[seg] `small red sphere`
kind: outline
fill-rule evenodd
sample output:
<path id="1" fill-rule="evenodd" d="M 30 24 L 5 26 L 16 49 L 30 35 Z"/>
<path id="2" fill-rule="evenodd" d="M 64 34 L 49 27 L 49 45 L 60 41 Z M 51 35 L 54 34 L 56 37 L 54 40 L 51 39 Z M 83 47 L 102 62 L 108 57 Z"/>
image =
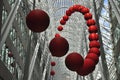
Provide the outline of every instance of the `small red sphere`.
<path id="1" fill-rule="evenodd" d="M 69 18 L 69 16 L 65 15 L 63 17 L 64 22 L 65 20 L 66 22 Z"/>
<path id="2" fill-rule="evenodd" d="M 65 64 L 68 69 L 74 71 L 75 71 L 79 68 L 82 67 L 84 61 L 82 56 L 78 53 L 76 52 L 72 52 L 74 53 L 70 53 L 69 56 L 68 54 L 65 60 Z"/>
<path id="3" fill-rule="evenodd" d="M 84 16 L 85 20 L 92 19 L 92 14 L 90 13 L 86 13 Z"/>
<path id="4" fill-rule="evenodd" d="M 94 19 L 88 19 L 90 20 L 86 20 L 88 21 L 86 22 L 88 26 L 95 25 L 95 23 L 96 23 Z"/>
<path id="5" fill-rule="evenodd" d="M 85 8 L 82 9 L 81 12 L 83 14 L 89 13 L 89 9 L 85 7 Z"/>
<path id="6" fill-rule="evenodd" d="M 31 31 L 36 32 L 40 32 L 44 31 L 48 28 L 50 21 L 48 14 L 44 11 L 39 9 L 34 9 L 36 10 L 32 10 L 26 17 L 26 22 L 27 26 Z"/>
<path id="7" fill-rule="evenodd" d="M 89 46 L 90 48 L 97 47 L 95 48 L 100 48 L 100 43 L 97 41 L 90 41 Z"/>
<path id="8" fill-rule="evenodd" d="M 69 46 L 68 41 L 64 38 L 60 36 L 61 37 L 56 37 L 51 40 L 49 45 L 49 49 L 52 55 L 52 56 L 61 57 L 65 55 L 68 51 L 69 50 Z"/>
<path id="9" fill-rule="evenodd" d="M 55 75 L 55 71 L 53 70 L 51 70 L 50 73 L 50 75 L 54 76 Z"/>
<path id="10" fill-rule="evenodd" d="M 66 23 L 67 22 L 62 19 L 60 21 L 61 26 L 62 25 L 65 25 Z"/>
<path id="11" fill-rule="evenodd" d="M 74 6 L 73 4 L 73 9 L 76 11 L 78 11 L 78 8 L 82 5 L 76 4 Z"/>
<path id="12" fill-rule="evenodd" d="M 94 53 L 98 55 L 99 57 L 100 55 L 100 50 L 98 48 L 92 47 L 94 48 L 90 48 L 89 53 Z"/>
<path id="13" fill-rule="evenodd" d="M 71 16 L 72 13 L 68 10 L 66 10 L 66 14 L 67 16 Z"/>
<path id="14" fill-rule="evenodd" d="M 97 64 L 99 60 L 99 58 L 97 54 L 93 53 L 89 53 L 86 57 L 86 58 L 90 58 L 91 59 Z"/>
<path id="15" fill-rule="evenodd" d="M 12 52 L 8 52 L 8 57 L 13 57 L 13 56 Z"/>
<path id="16" fill-rule="evenodd" d="M 89 26 L 89 30 L 88 28 L 89 33 L 97 33 L 98 31 L 98 27 L 94 25 Z"/>
<path id="17" fill-rule="evenodd" d="M 95 62 L 91 59 L 88 58 L 84 60 L 84 63 L 82 67 L 77 70 L 77 73 L 82 76 L 85 76 L 94 71 L 96 63 L 95 65 Z"/>
<path id="18" fill-rule="evenodd" d="M 58 26 L 57 30 L 58 28 L 58 31 L 62 31 L 63 29 L 63 27 L 62 26 Z"/>
<path id="19" fill-rule="evenodd" d="M 94 33 L 92 33 L 89 35 L 89 39 L 90 41 L 95 40 L 97 41 L 99 38 L 98 34 Z"/>
<path id="20" fill-rule="evenodd" d="M 86 8 L 84 6 L 80 6 L 78 9 L 79 12 L 81 12 L 83 8 Z"/>
<path id="21" fill-rule="evenodd" d="M 74 9 L 72 5 L 69 9 L 70 12 L 73 13 L 76 11 Z"/>
<path id="22" fill-rule="evenodd" d="M 51 66 L 55 66 L 56 64 L 56 62 L 52 61 L 51 64 Z"/>
<path id="23" fill-rule="evenodd" d="M 61 34 L 57 33 L 56 32 L 55 37 L 60 37 L 60 35 Z"/>

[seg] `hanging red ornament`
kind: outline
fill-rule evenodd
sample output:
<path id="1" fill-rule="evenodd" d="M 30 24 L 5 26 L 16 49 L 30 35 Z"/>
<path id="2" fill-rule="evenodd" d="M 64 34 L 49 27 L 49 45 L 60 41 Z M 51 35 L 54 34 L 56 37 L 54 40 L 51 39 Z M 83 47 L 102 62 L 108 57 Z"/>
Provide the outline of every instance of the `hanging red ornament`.
<path id="1" fill-rule="evenodd" d="M 84 16 L 85 20 L 92 19 L 92 14 L 91 13 L 88 13 L 84 14 Z"/>
<path id="2" fill-rule="evenodd" d="M 77 70 L 77 73 L 82 76 L 85 76 L 92 72 L 93 72 L 94 68 L 95 70 L 95 64 L 96 66 L 95 62 L 91 59 L 88 58 L 84 60 L 84 63 L 82 67 Z"/>
<path id="3" fill-rule="evenodd" d="M 82 5 L 76 4 L 74 6 L 73 4 L 73 9 L 74 11 L 78 11 L 78 8 Z"/>
<path id="4" fill-rule="evenodd" d="M 74 71 L 75 71 L 79 68 L 82 67 L 84 61 L 82 56 L 78 53 L 77 52 L 73 52 L 68 55 L 67 56 L 65 60 L 65 64 L 68 69 Z"/>
<path id="5" fill-rule="evenodd" d="M 93 25 L 89 26 L 89 30 L 88 28 L 89 33 L 97 33 L 98 31 L 98 30 L 97 26 Z"/>
<path id="6" fill-rule="evenodd" d="M 65 20 L 66 22 L 69 18 L 69 16 L 65 15 L 63 17 L 64 22 Z"/>
<path id="7" fill-rule="evenodd" d="M 95 23 L 96 23 L 94 19 L 89 19 L 88 21 L 87 19 L 87 24 L 88 26 L 95 25 Z"/>
<path id="8" fill-rule="evenodd" d="M 58 28 L 58 31 L 62 31 L 63 29 L 63 27 L 62 26 L 58 26 L 57 30 Z"/>
<path id="9" fill-rule="evenodd" d="M 50 75 L 54 76 L 55 75 L 55 71 L 53 70 L 51 70 L 50 73 Z"/>
<path id="10" fill-rule="evenodd" d="M 89 53 L 86 57 L 86 59 L 89 58 L 93 60 L 96 64 L 98 63 L 99 59 L 98 55 L 94 53 Z"/>
<path id="11" fill-rule="evenodd" d="M 34 9 L 36 10 L 32 10 L 26 17 L 26 22 L 27 26 L 31 31 L 36 32 L 40 32 L 44 31 L 48 28 L 50 21 L 48 14 L 44 11 L 39 9 Z"/>
<path id="12" fill-rule="evenodd" d="M 98 55 L 99 57 L 100 55 L 100 50 L 98 48 L 92 47 L 94 48 L 90 48 L 89 53 L 94 53 Z"/>
<path id="13" fill-rule="evenodd" d="M 68 10 L 66 10 L 66 14 L 67 16 L 71 16 L 72 13 Z"/>
<path id="14" fill-rule="evenodd" d="M 78 11 L 81 12 L 82 12 L 82 9 L 86 7 L 83 6 L 79 6 Z"/>
<path id="15" fill-rule="evenodd" d="M 94 33 L 92 33 L 89 35 L 89 39 L 90 41 L 95 40 L 97 41 L 99 38 L 98 34 Z"/>
<path id="16" fill-rule="evenodd" d="M 62 25 L 65 25 L 66 23 L 67 22 L 62 19 L 60 21 L 61 26 Z"/>
<path id="17" fill-rule="evenodd" d="M 69 46 L 68 41 L 64 38 L 60 36 L 61 37 L 56 37 L 51 40 L 49 45 L 49 49 L 52 55 L 52 56 L 61 57 L 65 55 L 68 51 L 69 50 Z"/>
<path id="18" fill-rule="evenodd" d="M 60 35 L 61 34 L 57 33 L 56 32 L 55 37 L 60 37 Z"/>
<path id="19" fill-rule="evenodd" d="M 8 57 L 13 57 L 13 56 L 12 52 L 8 52 Z"/>
<path id="20" fill-rule="evenodd" d="M 69 9 L 70 12 L 73 13 L 76 11 L 74 10 L 72 5 Z"/>
<path id="21" fill-rule="evenodd" d="M 89 46 L 90 48 L 97 47 L 95 48 L 100 48 L 100 43 L 97 41 L 90 41 Z"/>
<path id="22" fill-rule="evenodd" d="M 81 10 L 82 15 L 83 14 L 89 13 L 89 9 L 85 7 Z"/>
<path id="23" fill-rule="evenodd" d="M 55 66 L 56 64 L 55 60 L 54 62 L 53 60 L 51 63 L 51 66 Z"/>

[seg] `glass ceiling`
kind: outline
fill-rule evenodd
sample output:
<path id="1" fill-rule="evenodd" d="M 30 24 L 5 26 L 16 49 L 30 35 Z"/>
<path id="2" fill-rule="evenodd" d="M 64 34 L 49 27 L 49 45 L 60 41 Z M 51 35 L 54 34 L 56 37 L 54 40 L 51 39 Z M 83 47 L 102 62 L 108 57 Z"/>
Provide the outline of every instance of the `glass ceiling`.
<path id="1" fill-rule="evenodd" d="M 68 40 L 70 47 L 69 53 L 70 52 L 75 51 L 80 53 L 83 57 L 84 56 L 87 54 L 88 48 L 88 43 L 89 41 L 87 40 L 88 34 L 87 27 L 85 23 L 85 21 L 82 14 L 76 12 L 70 16 L 69 22 L 68 20 L 66 24 L 64 27 L 63 25 L 64 29 L 62 32 L 58 32 L 56 27 L 60 25 L 59 21 L 65 13 L 65 12 L 68 8 L 74 4 L 80 4 L 82 5 L 90 8 L 90 11 L 93 15 L 94 13 L 94 11 L 93 0 L 36 0 L 36 8 L 39 8 L 45 10 L 49 15 L 51 20 L 49 28 L 46 30 L 48 38 L 48 42 L 53 38 L 55 33 L 59 33 Z M 115 73 L 115 67 L 113 70 L 114 65 L 113 54 L 113 46 L 111 36 L 111 27 L 109 13 L 110 13 L 108 0 L 103 0 L 103 5 L 102 2 L 102 0 L 95 0 L 97 9 L 101 8 L 101 11 L 98 12 L 99 18 L 100 30 L 101 32 L 103 45 L 104 51 L 105 56 L 107 64 L 109 71 L 108 70 L 109 74 L 111 80 L 116 80 L 112 78 Z M 55 69 L 57 72 L 56 77 L 55 75 L 54 80 L 56 80 L 59 78 L 63 78 L 60 80 L 77 80 L 77 74 L 68 70 L 65 66 L 64 61 L 65 56 L 61 58 L 52 58 L 57 61 L 58 64 L 56 68 Z M 93 73 L 92 75 L 94 79 L 95 80 L 99 80 L 102 76 L 102 68 L 98 67 L 101 65 L 101 62 L 100 60 L 100 64 L 97 65 L 96 69 Z M 80 76 L 78 77 L 82 79 L 84 78 L 85 80 L 89 80 L 91 79 L 91 75 L 84 77 L 80 77 Z M 33 5 L 33 0 L 30 0 L 30 4 Z M 43 33 L 40 34 L 44 34 L 44 31 Z M 65 75 L 67 76 L 62 76 Z M 101 3 L 102 5 L 101 7 Z M 32 10 L 32 7 L 31 8 Z M 101 57 L 100 59 L 101 60 Z"/>

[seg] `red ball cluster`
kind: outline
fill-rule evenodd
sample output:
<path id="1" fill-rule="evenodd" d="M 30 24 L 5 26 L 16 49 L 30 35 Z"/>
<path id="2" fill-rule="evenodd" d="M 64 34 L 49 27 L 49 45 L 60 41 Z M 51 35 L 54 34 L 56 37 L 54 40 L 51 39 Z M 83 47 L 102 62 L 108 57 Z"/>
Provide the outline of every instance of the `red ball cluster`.
<path id="1" fill-rule="evenodd" d="M 60 21 L 60 25 L 61 24 L 58 28 L 57 27 L 58 31 L 62 31 L 63 29 L 62 25 L 65 25 L 72 13 L 77 12 L 79 12 L 83 14 L 84 18 L 86 21 L 86 23 L 88 27 L 89 37 L 88 36 L 89 42 L 89 50 L 87 55 L 84 60 L 83 58 L 79 53 L 75 52 L 73 52 L 68 55 L 67 56 L 65 60 L 65 64 L 68 69 L 72 71 L 76 71 L 79 75 L 84 76 L 85 76 L 94 71 L 95 67 L 99 60 L 100 52 L 99 47 L 100 49 L 99 37 L 97 31 L 98 33 L 98 27 L 96 26 L 96 22 L 93 18 L 92 20 L 92 12 L 91 14 L 89 9 L 90 8 L 88 8 L 84 6 L 82 6 L 78 4 L 71 6 L 67 11 L 66 9 L 66 14 L 64 15 Z M 56 56 L 57 53 L 57 57 L 61 57 L 65 55 L 67 53 L 68 49 L 68 45 L 69 45 L 65 38 L 61 37 L 56 37 L 58 38 L 54 38 L 50 43 L 50 47 L 49 48 L 53 56 Z M 60 40 L 59 38 L 63 38 L 65 40 Z"/>

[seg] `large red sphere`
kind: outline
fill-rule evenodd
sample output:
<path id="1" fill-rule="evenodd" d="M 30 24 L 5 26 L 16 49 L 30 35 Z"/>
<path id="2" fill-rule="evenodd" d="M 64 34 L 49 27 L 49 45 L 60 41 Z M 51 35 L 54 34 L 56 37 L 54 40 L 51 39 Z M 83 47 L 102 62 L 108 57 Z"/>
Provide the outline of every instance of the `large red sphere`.
<path id="1" fill-rule="evenodd" d="M 77 73 L 82 76 L 85 76 L 92 72 L 93 72 L 94 68 L 95 70 L 95 64 L 96 66 L 95 62 L 91 59 L 88 58 L 84 60 L 84 63 L 82 67 L 77 70 Z"/>
<path id="2" fill-rule="evenodd" d="M 66 57 L 65 62 L 66 67 L 70 70 L 75 71 L 80 67 L 82 66 L 84 61 L 82 56 L 78 53 L 76 52 L 72 52 L 74 53 L 71 53 Z"/>
<path id="3" fill-rule="evenodd" d="M 99 57 L 100 55 L 100 50 L 98 48 L 92 47 L 94 48 L 90 48 L 89 53 L 94 53 L 98 55 Z"/>
<path id="4" fill-rule="evenodd" d="M 89 9 L 85 7 L 85 8 L 82 9 L 81 12 L 83 14 L 89 13 Z"/>
<path id="5" fill-rule="evenodd" d="M 89 46 L 90 48 L 97 47 L 95 48 L 100 48 L 100 43 L 97 41 L 90 41 Z"/>
<path id="6" fill-rule="evenodd" d="M 90 26 L 89 25 L 88 31 L 91 33 L 96 33 L 98 31 L 98 27 L 94 25 Z"/>
<path id="7" fill-rule="evenodd" d="M 36 32 L 41 32 L 47 29 L 49 25 L 50 21 L 48 14 L 44 11 L 39 9 L 34 9 L 36 10 L 32 10 L 26 17 L 26 22 L 27 26 L 31 31 Z"/>
<path id="8" fill-rule="evenodd" d="M 63 17 L 64 22 L 65 20 L 66 22 L 69 18 L 69 16 L 65 15 Z"/>
<path id="9" fill-rule="evenodd" d="M 86 58 L 90 58 L 91 59 L 97 64 L 99 60 L 99 58 L 97 54 L 93 53 L 89 53 L 86 57 Z"/>
<path id="10" fill-rule="evenodd" d="M 90 20 L 86 20 L 88 21 L 86 22 L 88 26 L 95 25 L 95 23 L 96 23 L 94 19 L 88 19 Z"/>
<path id="11" fill-rule="evenodd" d="M 68 51 L 69 50 L 69 46 L 68 42 L 65 38 L 61 37 L 56 37 L 52 39 L 49 45 L 49 49 L 52 55 L 52 56 L 61 57 L 65 55 Z"/>
<path id="12" fill-rule="evenodd" d="M 89 39 L 90 41 L 95 40 L 97 41 L 99 38 L 98 34 L 94 33 L 92 33 L 89 35 Z"/>
<path id="13" fill-rule="evenodd" d="M 90 13 L 86 13 L 84 16 L 85 20 L 92 19 L 92 14 Z"/>
<path id="14" fill-rule="evenodd" d="M 52 61 L 51 64 L 51 66 L 55 66 L 56 64 L 56 62 Z"/>
<path id="15" fill-rule="evenodd" d="M 51 70 L 50 73 L 50 75 L 54 76 L 55 75 L 55 71 L 53 70 Z"/>

